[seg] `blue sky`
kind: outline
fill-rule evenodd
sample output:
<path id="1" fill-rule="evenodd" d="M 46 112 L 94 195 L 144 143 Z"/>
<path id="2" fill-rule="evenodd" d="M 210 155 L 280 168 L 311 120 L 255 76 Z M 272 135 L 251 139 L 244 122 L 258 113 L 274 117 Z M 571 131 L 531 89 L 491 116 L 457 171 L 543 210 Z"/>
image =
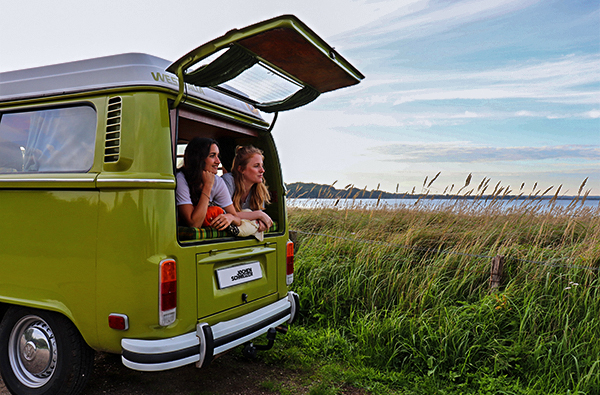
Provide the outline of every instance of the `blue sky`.
<path id="1" fill-rule="evenodd" d="M 474 1 L 365 1 L 317 0 L 244 2 L 237 0 L 211 4 L 207 1 L 119 1 L 87 2 L 60 0 L 53 2 L 25 0 L 18 2 L 1 1 L 0 30 L 0 72 L 124 52 L 144 52 L 172 60 L 226 31 L 288 12 L 298 16 L 367 76 L 361 84 L 324 95 L 304 108 L 281 114 L 274 131 L 286 182 L 302 181 L 362 187 L 398 191 L 422 190 L 423 182 L 441 172 L 430 192 L 441 192 L 451 185 L 462 186 L 470 173 L 475 187 L 484 177 L 518 192 L 524 182 L 524 191 L 561 187 L 561 194 L 576 194 L 583 180 L 588 178 L 584 190 L 600 196 L 600 1 L 510 0 Z"/>

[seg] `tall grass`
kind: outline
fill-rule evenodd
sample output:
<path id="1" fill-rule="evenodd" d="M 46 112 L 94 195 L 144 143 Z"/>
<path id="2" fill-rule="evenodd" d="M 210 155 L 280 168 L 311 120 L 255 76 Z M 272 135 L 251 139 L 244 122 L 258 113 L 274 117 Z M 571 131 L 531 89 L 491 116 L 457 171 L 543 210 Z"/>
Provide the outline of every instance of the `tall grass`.
<path id="1" fill-rule="evenodd" d="M 573 206 L 548 211 L 527 203 L 509 210 L 492 205 L 485 209 L 473 209 L 473 201 L 450 206 L 417 208 L 290 209 L 290 228 L 299 231 L 299 250 L 296 256 L 295 288 L 301 297 L 303 323 L 309 327 L 335 329 L 344 336 L 356 355 L 355 363 L 380 369 L 432 377 L 481 392 L 490 378 L 541 393 L 600 393 L 600 210 Z M 501 289 L 489 291 L 491 256 L 506 256 Z"/>

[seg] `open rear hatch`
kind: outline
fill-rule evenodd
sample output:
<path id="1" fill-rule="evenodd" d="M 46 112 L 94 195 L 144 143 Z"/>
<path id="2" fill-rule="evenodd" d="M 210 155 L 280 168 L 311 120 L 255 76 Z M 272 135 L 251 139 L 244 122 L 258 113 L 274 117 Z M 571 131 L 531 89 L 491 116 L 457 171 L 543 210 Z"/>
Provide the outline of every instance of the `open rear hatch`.
<path id="1" fill-rule="evenodd" d="M 184 96 L 186 83 L 203 88 L 212 88 L 242 100 L 265 112 L 276 112 L 288 110 L 302 106 L 314 100 L 322 93 L 357 84 L 365 77 L 310 29 L 294 16 L 284 15 L 241 29 L 235 29 L 218 38 L 195 49 L 170 65 L 166 70 L 177 75 L 179 80 L 179 95 L 174 106 L 180 103 Z"/>

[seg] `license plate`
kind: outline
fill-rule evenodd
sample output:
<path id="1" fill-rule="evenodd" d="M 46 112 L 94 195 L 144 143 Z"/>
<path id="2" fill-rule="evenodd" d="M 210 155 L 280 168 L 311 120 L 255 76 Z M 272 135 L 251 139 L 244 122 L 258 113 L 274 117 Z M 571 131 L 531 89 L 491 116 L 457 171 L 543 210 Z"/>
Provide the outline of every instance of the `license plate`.
<path id="1" fill-rule="evenodd" d="M 241 265 L 220 269 L 216 271 L 219 288 L 220 289 L 226 288 L 237 285 L 260 279 L 263 277 L 260 264 L 258 261 Z"/>

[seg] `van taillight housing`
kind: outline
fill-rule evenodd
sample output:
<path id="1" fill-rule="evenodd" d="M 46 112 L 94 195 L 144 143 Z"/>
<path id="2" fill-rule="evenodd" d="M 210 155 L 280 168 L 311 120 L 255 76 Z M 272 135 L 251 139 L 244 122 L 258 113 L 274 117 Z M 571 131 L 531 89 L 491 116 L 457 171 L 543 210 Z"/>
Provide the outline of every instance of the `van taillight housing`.
<path id="1" fill-rule="evenodd" d="M 292 241 L 288 241 L 286 247 L 286 283 L 289 287 L 293 282 L 294 266 L 294 244 Z"/>
<path id="2" fill-rule="evenodd" d="M 167 326 L 173 323 L 176 318 L 177 296 L 177 279 L 176 262 L 172 259 L 167 259 L 160 262 L 159 289 L 159 324 L 162 326 Z"/>

